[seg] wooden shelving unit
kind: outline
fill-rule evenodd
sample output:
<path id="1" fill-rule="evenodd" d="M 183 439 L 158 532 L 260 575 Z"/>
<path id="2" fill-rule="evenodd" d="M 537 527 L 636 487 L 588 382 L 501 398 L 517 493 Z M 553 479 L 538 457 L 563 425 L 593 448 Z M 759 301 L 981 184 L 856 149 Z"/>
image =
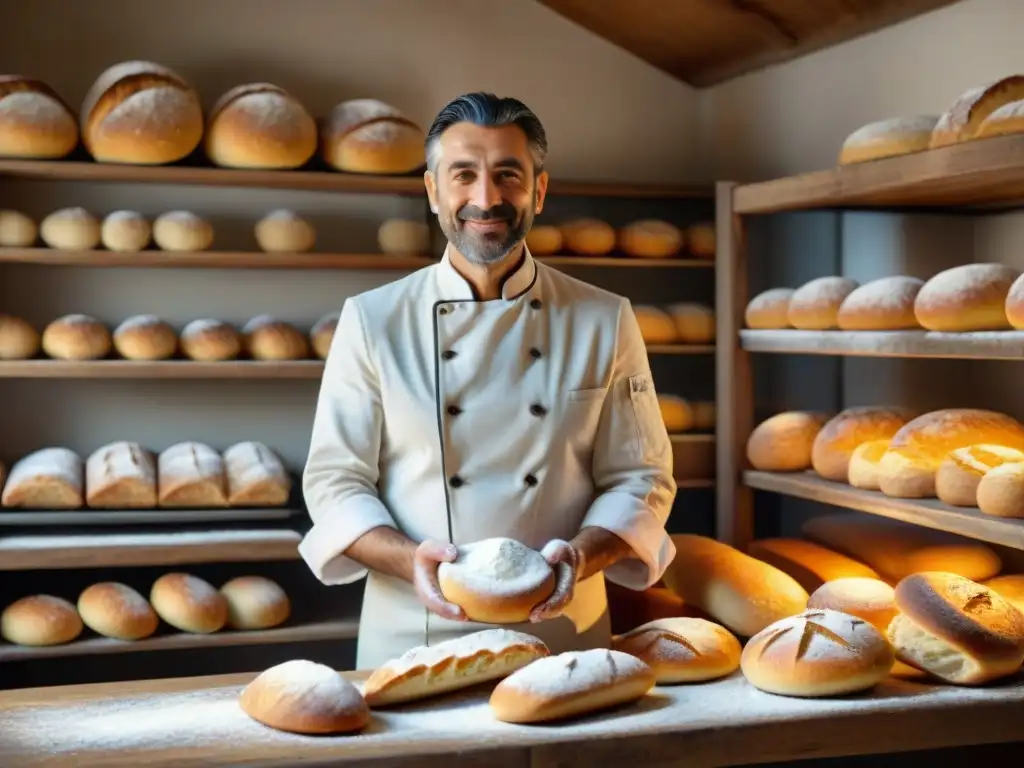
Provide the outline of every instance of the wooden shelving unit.
<path id="1" fill-rule="evenodd" d="M 741 347 L 748 352 L 786 354 L 835 355 L 858 357 L 931 358 L 1010 360 L 1024 359 L 1024 331 L 999 331 L 964 333 L 953 333 L 918 331 L 856 332 L 835 331 L 757 330 L 743 329 L 739 334 Z"/>

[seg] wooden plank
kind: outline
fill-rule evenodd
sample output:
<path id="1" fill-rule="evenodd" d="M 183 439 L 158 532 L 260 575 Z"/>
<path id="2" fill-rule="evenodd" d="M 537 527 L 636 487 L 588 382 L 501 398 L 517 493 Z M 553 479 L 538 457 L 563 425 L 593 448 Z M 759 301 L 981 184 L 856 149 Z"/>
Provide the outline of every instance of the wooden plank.
<path id="1" fill-rule="evenodd" d="M 67 510 L 25 510 L 18 508 L 0 508 L 0 527 L 127 525 L 172 525 L 184 523 L 213 523 L 288 519 L 305 511 L 284 507 L 224 507 L 209 509 L 184 509 L 162 508 L 134 509 L 105 509 L 83 508 Z"/>
<path id="2" fill-rule="evenodd" d="M 963 333 L 952 333 L 921 331 L 896 331 L 872 332 L 780 330 L 759 330 L 745 329 L 740 331 L 741 346 L 749 352 L 867 357 L 1024 360 L 1024 331 L 994 331 Z"/>
<path id="3" fill-rule="evenodd" d="M 715 345 L 683 344 L 649 344 L 646 348 L 648 353 L 659 355 L 694 355 L 713 354 L 716 348 Z"/>
<path id="4" fill-rule="evenodd" d="M 976 508 L 953 507 L 932 499 L 904 499 L 888 497 L 879 492 L 856 489 L 845 484 L 827 481 L 810 472 L 788 474 L 753 471 L 745 471 L 742 479 L 748 487 L 890 518 L 957 534 L 974 539 L 1024 550 L 1024 520 L 1001 518 L 986 515 Z"/>
<path id="5" fill-rule="evenodd" d="M 121 379 L 319 379 L 323 372 L 323 362 L 318 360 L 276 361 L 257 361 L 243 360 L 216 362 L 205 362 L 186 360 L 152 361 L 132 361 L 116 359 L 85 361 L 73 361 L 42 359 L 0 361 L 0 378 Z"/>

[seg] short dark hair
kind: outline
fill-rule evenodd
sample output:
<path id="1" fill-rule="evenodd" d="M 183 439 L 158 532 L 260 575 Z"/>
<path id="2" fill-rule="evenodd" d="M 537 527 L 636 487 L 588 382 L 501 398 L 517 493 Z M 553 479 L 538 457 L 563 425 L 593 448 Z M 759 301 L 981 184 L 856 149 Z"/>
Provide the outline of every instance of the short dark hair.
<path id="1" fill-rule="evenodd" d="M 448 128 L 459 122 L 470 122 L 476 125 L 486 127 L 518 126 L 525 134 L 534 165 L 534 169 L 537 174 L 543 169 L 548 147 L 546 133 L 540 120 L 527 106 L 517 99 L 509 97 L 499 97 L 489 92 L 474 92 L 459 96 L 444 107 L 433 121 L 426 135 L 425 145 L 428 168 L 436 169 L 436 162 L 432 156 L 439 139 Z"/>

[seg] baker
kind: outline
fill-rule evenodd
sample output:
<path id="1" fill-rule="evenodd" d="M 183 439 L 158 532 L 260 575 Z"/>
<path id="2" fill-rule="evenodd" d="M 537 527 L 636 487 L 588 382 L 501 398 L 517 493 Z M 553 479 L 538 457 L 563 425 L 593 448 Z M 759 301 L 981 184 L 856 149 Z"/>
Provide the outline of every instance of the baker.
<path id="1" fill-rule="evenodd" d="M 671 447 L 661 416 L 644 343 L 629 301 L 535 262 L 524 242 L 535 216 L 542 212 L 548 183 L 545 130 L 536 116 L 520 100 L 473 92 L 453 100 L 438 114 L 427 134 L 425 184 L 430 204 L 449 243 L 439 263 L 344 301 L 324 369 L 302 487 L 313 525 L 298 547 L 302 557 L 323 584 L 339 586 L 367 576 L 358 635 L 357 668 L 374 668 L 412 648 L 484 629 L 442 597 L 437 580 L 438 563 L 454 559 L 459 545 L 495 537 L 509 537 L 537 550 L 564 576 L 554 594 L 534 609 L 527 625 L 514 627 L 543 639 L 554 652 L 607 646 L 611 637 L 604 578 L 637 591 L 656 583 L 675 554 L 664 527 L 675 496 Z"/>

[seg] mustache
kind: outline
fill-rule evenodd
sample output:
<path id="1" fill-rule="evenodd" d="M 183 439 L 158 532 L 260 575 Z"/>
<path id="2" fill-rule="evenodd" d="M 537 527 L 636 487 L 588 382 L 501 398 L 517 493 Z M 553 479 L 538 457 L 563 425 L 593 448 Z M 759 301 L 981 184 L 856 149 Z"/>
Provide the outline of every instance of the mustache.
<path id="1" fill-rule="evenodd" d="M 508 203 L 503 202 L 487 210 L 484 210 L 476 206 L 467 204 L 460 209 L 456 214 L 459 219 L 465 221 L 477 221 L 514 220 L 517 214 L 515 207 Z"/>

